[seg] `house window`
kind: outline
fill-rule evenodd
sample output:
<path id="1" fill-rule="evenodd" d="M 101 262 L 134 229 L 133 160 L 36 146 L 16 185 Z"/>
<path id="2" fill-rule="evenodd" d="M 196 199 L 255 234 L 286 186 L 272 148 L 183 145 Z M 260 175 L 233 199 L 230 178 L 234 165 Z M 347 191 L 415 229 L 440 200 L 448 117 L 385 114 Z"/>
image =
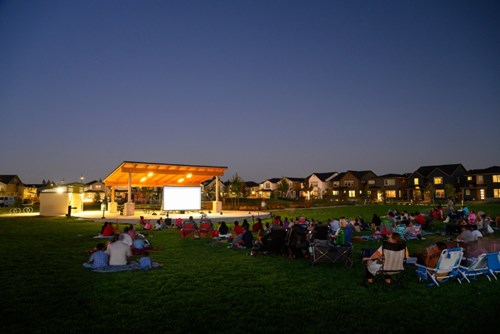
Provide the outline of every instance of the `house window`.
<path id="1" fill-rule="evenodd" d="M 265 189 L 270 189 L 271 187 L 270 183 L 265 183 Z"/>
<path id="2" fill-rule="evenodd" d="M 395 179 L 384 179 L 384 186 L 394 186 L 395 184 Z"/>
<path id="3" fill-rule="evenodd" d="M 494 198 L 500 198 L 500 189 L 493 189 L 494 193 L 493 191 Z"/>
<path id="4" fill-rule="evenodd" d="M 500 175 L 493 175 L 492 178 L 493 178 L 493 182 L 496 183 L 500 183 Z"/>
<path id="5" fill-rule="evenodd" d="M 356 196 L 356 191 L 354 190 L 349 190 L 348 195 L 349 198 L 355 198 Z"/>
<path id="6" fill-rule="evenodd" d="M 339 191 L 337 190 L 333 190 L 332 193 L 333 196 L 338 196 L 339 195 Z"/>
<path id="7" fill-rule="evenodd" d="M 485 189 L 480 189 L 480 199 L 483 200 L 485 199 Z"/>
<path id="8" fill-rule="evenodd" d="M 375 180 L 368 180 L 368 184 L 370 185 L 374 185 L 375 184 Z"/>
<path id="9" fill-rule="evenodd" d="M 445 198 L 445 193 L 444 189 L 436 189 L 435 192 L 435 197 L 438 198 Z"/>
<path id="10" fill-rule="evenodd" d="M 435 185 L 439 185 L 443 183 L 443 178 L 441 177 L 434 177 L 434 183 Z"/>
<path id="11" fill-rule="evenodd" d="M 344 180 L 344 186 L 347 187 L 352 187 L 354 185 L 354 181 L 352 180 Z"/>
<path id="12" fill-rule="evenodd" d="M 314 188 L 317 188 L 318 186 L 318 182 L 316 181 L 314 181 L 310 183 L 310 186 Z"/>
<path id="13" fill-rule="evenodd" d="M 340 181 L 333 181 L 333 186 L 338 187 L 340 183 L 338 182 Z"/>
<path id="14" fill-rule="evenodd" d="M 483 184 L 483 177 L 482 175 L 478 175 L 476 178 L 476 183 L 479 184 Z"/>
<path id="15" fill-rule="evenodd" d="M 472 182 L 473 178 L 472 176 L 467 176 L 467 181 Z"/>
<path id="16" fill-rule="evenodd" d="M 394 190 L 386 190 L 385 194 L 386 198 L 396 198 L 396 191 Z"/>
<path id="17" fill-rule="evenodd" d="M 414 178 L 414 185 L 419 185 L 419 178 Z"/>
<path id="18" fill-rule="evenodd" d="M 471 192 L 470 193 L 470 189 L 466 189 L 465 194 L 468 196 L 470 196 Z"/>

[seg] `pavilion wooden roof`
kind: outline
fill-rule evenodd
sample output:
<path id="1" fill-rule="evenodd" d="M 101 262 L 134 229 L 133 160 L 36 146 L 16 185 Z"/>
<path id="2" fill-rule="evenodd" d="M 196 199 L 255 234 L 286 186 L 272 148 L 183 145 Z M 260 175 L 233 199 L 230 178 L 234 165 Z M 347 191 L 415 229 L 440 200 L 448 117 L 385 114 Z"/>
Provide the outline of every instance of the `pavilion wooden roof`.
<path id="1" fill-rule="evenodd" d="M 187 165 L 144 162 L 124 161 L 103 180 L 106 186 L 128 186 L 129 174 L 131 178 L 131 183 L 133 187 L 151 187 L 174 186 L 199 186 L 202 182 L 215 176 L 222 176 L 228 167 L 216 166 Z"/>

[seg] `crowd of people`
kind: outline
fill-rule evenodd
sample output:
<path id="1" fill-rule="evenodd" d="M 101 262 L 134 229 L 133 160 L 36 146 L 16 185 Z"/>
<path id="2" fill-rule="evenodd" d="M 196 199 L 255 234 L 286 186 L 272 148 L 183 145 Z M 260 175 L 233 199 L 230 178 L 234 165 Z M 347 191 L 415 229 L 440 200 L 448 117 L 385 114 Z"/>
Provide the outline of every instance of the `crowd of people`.
<path id="1" fill-rule="evenodd" d="M 101 228 L 100 237 L 109 239 L 107 244 L 100 242 L 96 246 L 91 252 L 91 256 L 87 262 L 83 264 L 84 267 L 92 269 L 98 269 L 110 266 L 122 266 L 130 264 L 132 255 L 143 255 L 138 261 L 142 269 L 151 269 L 152 263 L 150 256 L 151 245 L 144 235 L 136 231 L 133 224 L 126 227 L 120 232 L 118 229 L 118 223 L 114 228 L 111 223 L 105 222 Z"/>

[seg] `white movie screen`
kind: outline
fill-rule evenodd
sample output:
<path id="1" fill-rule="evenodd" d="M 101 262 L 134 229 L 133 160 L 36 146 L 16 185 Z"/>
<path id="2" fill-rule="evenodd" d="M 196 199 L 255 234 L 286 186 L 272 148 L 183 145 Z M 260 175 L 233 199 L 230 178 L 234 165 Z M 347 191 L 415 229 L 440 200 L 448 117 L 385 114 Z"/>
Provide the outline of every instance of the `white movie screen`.
<path id="1" fill-rule="evenodd" d="M 179 187 L 167 186 L 163 188 L 163 210 L 167 211 L 188 210 L 201 210 L 201 187 Z"/>

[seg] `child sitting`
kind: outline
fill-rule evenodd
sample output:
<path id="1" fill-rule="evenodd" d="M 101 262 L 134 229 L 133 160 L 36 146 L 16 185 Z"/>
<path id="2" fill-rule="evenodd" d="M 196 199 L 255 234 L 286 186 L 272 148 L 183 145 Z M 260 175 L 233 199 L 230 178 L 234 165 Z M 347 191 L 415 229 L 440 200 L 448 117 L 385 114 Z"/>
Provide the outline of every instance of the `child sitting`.
<path id="1" fill-rule="evenodd" d="M 99 243 L 96 245 L 96 249 L 92 254 L 87 262 L 82 265 L 86 268 L 93 269 L 102 268 L 108 266 L 108 255 L 104 252 L 105 246 L 103 243 Z"/>
<path id="2" fill-rule="evenodd" d="M 146 250 L 143 252 L 143 256 L 139 259 L 139 264 L 141 268 L 141 269 L 146 270 L 152 269 L 152 261 L 149 255 L 150 254 L 148 250 Z"/>

